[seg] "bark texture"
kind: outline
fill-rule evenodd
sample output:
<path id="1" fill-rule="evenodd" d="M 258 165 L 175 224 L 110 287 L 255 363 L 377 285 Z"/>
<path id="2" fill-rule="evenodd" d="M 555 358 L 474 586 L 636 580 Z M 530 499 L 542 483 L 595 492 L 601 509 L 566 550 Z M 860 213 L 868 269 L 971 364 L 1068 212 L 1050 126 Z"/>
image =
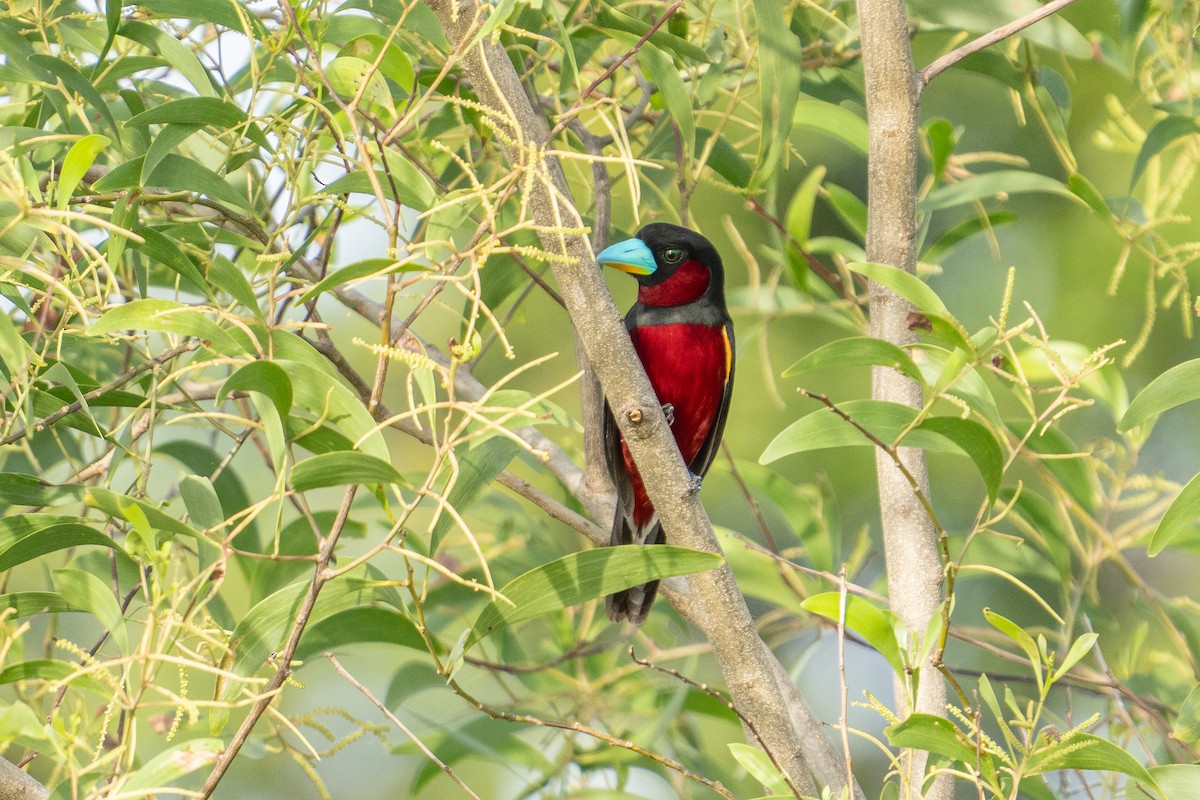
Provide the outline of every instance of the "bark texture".
<path id="1" fill-rule="evenodd" d="M 858 0 L 869 131 L 867 259 L 914 273 L 916 264 L 915 225 L 916 163 L 920 80 L 913 66 L 904 0 Z M 911 484 L 887 452 L 875 450 L 883 536 L 891 605 L 910 633 L 910 648 L 919 643 L 932 617 L 941 611 L 943 570 L 933 523 Z M 917 340 L 908 320 L 912 305 L 874 281 L 870 287 L 870 327 L 872 336 L 902 346 Z M 910 709 L 903 685 L 897 680 L 897 699 L 902 717 L 913 711 L 944 716 L 946 699 L 945 685 L 937 671 L 928 664 L 923 667 L 916 701 Z M 920 408 L 923 400 L 920 384 L 891 368 L 874 368 L 872 379 L 872 398 Z M 902 797 L 920 798 L 927 752 L 910 750 L 903 753 Z M 901 447 L 899 458 L 926 498 L 930 497 L 925 451 Z M 930 792 L 929 797 L 949 797 L 950 782 L 939 782 Z"/>
<path id="2" fill-rule="evenodd" d="M 49 790 L 44 786 L 10 761 L 0 758 L 0 800 L 45 800 L 49 795 Z"/>

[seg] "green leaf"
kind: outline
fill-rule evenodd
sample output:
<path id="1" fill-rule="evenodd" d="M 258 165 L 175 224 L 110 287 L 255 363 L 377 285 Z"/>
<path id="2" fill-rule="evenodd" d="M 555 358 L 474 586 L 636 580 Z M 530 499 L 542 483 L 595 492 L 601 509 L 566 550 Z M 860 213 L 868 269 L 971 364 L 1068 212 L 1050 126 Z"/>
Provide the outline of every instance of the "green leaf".
<path id="1" fill-rule="evenodd" d="M 624 545 L 577 552 L 530 570 L 504 586 L 500 593 L 504 596 L 491 601 L 480 613 L 464 646 L 464 650 L 501 628 L 656 579 L 702 572 L 719 566 L 723 560 L 719 555 L 671 545 L 638 546 Z"/>
<path id="2" fill-rule="evenodd" d="M 165 513 L 150 503 L 99 487 L 74 487 L 76 492 L 87 505 L 133 524 L 148 524 L 156 533 L 155 546 L 161 545 L 164 541 L 175 536 L 185 536 L 195 541 L 210 546 L 216 546 L 198 531 Z"/>
<path id="3" fill-rule="evenodd" d="M 1172 800 L 1200 800 L 1200 765 L 1194 764 L 1169 764 L 1149 768 L 1149 771 L 1161 795 Z M 1127 796 L 1133 796 L 1131 787 L 1127 792 Z"/>
<path id="4" fill-rule="evenodd" d="M 915 380 L 922 381 L 923 377 L 920 370 L 905 350 L 888 342 L 871 337 L 852 337 L 833 341 L 812 351 L 783 372 L 782 377 L 790 377 L 813 370 L 854 366 L 881 366 L 894 368 Z"/>
<path id="5" fill-rule="evenodd" d="M 236 2 L 215 2 L 211 0 L 145 0 L 138 3 L 139 9 L 146 11 L 159 18 L 174 19 L 186 19 L 209 23 L 234 31 L 239 31 L 254 39 L 263 39 L 268 34 L 257 14 L 250 13 Z"/>
<path id="6" fill-rule="evenodd" d="M 520 451 L 520 447 L 512 440 L 503 436 L 493 436 L 477 444 L 460 456 L 458 462 L 459 474 L 445 502 L 460 513 L 466 511 Z M 435 553 L 443 537 L 454 521 L 451 515 L 441 510 L 430 536 L 430 553 Z"/>
<path id="7" fill-rule="evenodd" d="M 0 474 L 0 503 L 12 506 L 35 506 L 42 507 L 51 505 L 64 496 L 67 490 L 62 487 L 50 484 L 30 475 L 9 472 Z"/>
<path id="8" fill-rule="evenodd" d="M 1089 653 L 1095 645 L 1100 636 L 1092 631 L 1081 635 L 1074 641 L 1067 655 L 1057 667 L 1053 676 L 1053 680 L 1058 680 Z"/>
<path id="9" fill-rule="evenodd" d="M 22 376 L 32 360 L 37 359 L 40 363 L 40 357 L 36 356 L 31 347 L 18 332 L 16 324 L 10 316 L 4 315 L 0 319 L 0 359 L 3 363 L 8 373 L 12 378 Z"/>
<path id="10" fill-rule="evenodd" d="M 995 211 L 982 216 L 973 216 L 953 225 L 925 248 L 921 255 L 921 260 L 930 263 L 939 263 L 954 247 L 973 236 L 1015 222 L 1018 218 L 1016 214 L 1005 211 Z"/>
<path id="11" fill-rule="evenodd" d="M 1147 549 L 1149 556 L 1156 556 L 1182 534 L 1192 529 L 1200 515 L 1200 474 L 1196 474 L 1183 488 L 1173 501 L 1161 519 L 1148 545 Z"/>
<path id="12" fill-rule="evenodd" d="M 105 121 L 112 132 L 120 138 L 115 119 L 109 106 L 104 97 L 87 78 L 73 66 L 60 58 L 40 53 L 28 57 L 30 62 L 48 71 L 60 80 L 67 89 L 80 95 Z"/>
<path id="13" fill-rule="evenodd" d="M 334 92 L 349 102 L 358 95 L 361 100 L 389 109 L 394 109 L 391 95 L 383 76 L 369 61 L 353 56 L 338 56 L 331 60 L 323 69 L 324 74 Z M 314 80 L 319 78 L 314 74 Z"/>
<path id="14" fill-rule="evenodd" d="M 118 35 L 140 44 L 161 55 L 203 96 L 216 97 L 217 93 L 208 73 L 195 54 L 168 32 L 145 22 L 130 20 L 122 23 L 118 31 Z"/>
<path id="15" fill-rule="evenodd" d="M 701 64 L 711 63 L 711 59 L 702 48 L 668 31 L 665 27 L 661 27 L 650 34 L 651 24 L 617 9 L 607 3 L 599 3 L 595 12 L 594 23 L 598 28 L 608 31 L 618 31 L 634 35 L 634 41 L 649 33 L 649 42 L 660 48 L 671 52 L 682 58 Z"/>
<path id="16" fill-rule="evenodd" d="M 706 127 L 697 127 L 696 132 L 696 153 L 698 158 L 711 144 L 705 164 L 736 188 L 745 189 L 751 179 L 752 167 L 735 147 L 722 135 L 717 135 L 713 140 L 714 132 Z"/>
<path id="17" fill-rule="evenodd" d="M 967 4 L 947 3 L 942 0 L 910 0 L 908 4 L 913 19 L 920 19 L 922 26 L 941 27 L 954 32 L 967 31 L 979 34 L 988 33 L 1040 8 L 1039 4 L 1033 0 L 975 0 Z M 1022 30 L 1019 35 L 1037 44 L 1075 58 L 1090 60 L 1094 58 L 1092 46 L 1084 36 L 1060 16 L 1052 16 Z"/>
<path id="18" fill-rule="evenodd" d="M 334 376 L 313 365 L 292 360 L 293 356 L 277 350 L 277 354 L 286 356 L 289 360 L 276 360 L 290 376 L 294 394 L 294 405 L 308 410 L 317 418 L 330 424 L 358 449 L 390 465 L 390 455 L 387 444 L 379 427 L 364 406 L 357 394 L 343 384 Z M 290 340 L 299 338 L 289 335 Z"/>
<path id="19" fill-rule="evenodd" d="M 1026 764 L 1026 774 L 1038 774 L 1062 770 L 1095 770 L 1120 772 L 1131 776 L 1157 791 L 1158 787 L 1149 771 L 1131 754 L 1117 745 L 1103 738 L 1088 733 L 1077 733 L 1076 735 L 1049 745 L 1047 751 L 1039 753 Z"/>
<path id="20" fill-rule="evenodd" d="M 53 747 L 52 741 L 47 733 L 47 725 L 29 706 L 20 701 L 10 703 L 0 700 L 0 740 L 8 744 L 13 743 L 35 750 L 40 750 Z M 6 790 L 6 795 L 12 797 L 37 796 L 33 793 L 14 792 Z"/>
<path id="21" fill-rule="evenodd" d="M 684 152 L 689 154 L 693 152 L 695 144 L 695 125 L 692 104 L 692 96 L 671 59 L 652 44 L 646 42 L 637 53 L 638 62 L 646 72 L 648 78 L 657 88 L 662 97 L 671 120 L 678 126 L 683 143 Z"/>
<path id="22" fill-rule="evenodd" d="M 864 598 L 849 593 L 846 597 L 845 622 L 846 627 L 861 636 L 885 658 L 897 676 L 905 673 L 904 659 L 896 634 L 897 618 L 893 612 L 879 608 Z M 825 592 L 810 596 L 803 601 L 802 606 L 809 611 L 835 621 L 839 619 L 841 596 L 839 592 Z"/>
<path id="23" fill-rule="evenodd" d="M 382 607 L 358 607 L 337 613 L 306 629 L 295 654 L 297 660 L 307 660 L 328 651 L 361 644 L 391 644 L 425 652 L 426 645 L 412 620 L 396 610 Z"/>
<path id="24" fill-rule="evenodd" d="M 281 647 L 310 589 L 311 580 L 305 579 L 278 590 L 258 603 L 239 621 L 230 638 L 229 648 L 235 654 L 230 670 L 238 675 L 251 676 L 263 665 L 269 655 Z M 325 619 L 351 608 L 369 605 L 377 596 L 377 589 L 383 586 L 381 582 L 347 575 L 328 582 L 324 585 L 308 623 L 315 626 Z M 235 681 L 226 685 L 222 693 L 223 698 L 234 697 L 240 688 Z M 356 574 L 363 574 L 361 569 Z"/>
<path id="25" fill-rule="evenodd" d="M 179 490 L 192 521 L 204 530 L 215 530 L 223 526 L 226 516 L 216 491 L 208 477 L 194 474 L 184 476 L 179 485 Z"/>
<path id="26" fill-rule="evenodd" d="M 294 394 L 291 379 L 283 368 L 271 361 L 259 360 L 245 364 L 226 379 L 217 394 L 217 401 L 221 402 L 232 392 L 255 392 L 263 395 L 273 404 L 282 419 L 290 413 L 293 405 Z"/>
<path id="27" fill-rule="evenodd" d="M 935 190 L 917 204 L 917 212 L 924 213 L 971 203 L 996 196 L 1038 192 L 1058 195 L 1083 203 L 1070 189 L 1059 180 L 1040 174 L 1018 170 L 999 170 L 970 177 L 962 181 Z"/>
<path id="28" fill-rule="evenodd" d="M 183 304 L 161 299 L 146 299 L 133 301 L 109 310 L 89 328 L 89 334 L 95 336 L 123 330 L 135 330 L 156 331 L 196 337 L 210 343 L 213 349 L 224 355 L 235 356 L 245 355 L 243 348 L 223 329 L 203 313 Z"/>
<path id="29" fill-rule="evenodd" d="M 301 305 L 308 303 L 333 287 L 351 283 L 355 281 L 401 272 L 423 271 L 431 268 L 427 265 L 422 264 L 406 259 L 400 260 L 388 258 L 370 258 L 352 263 L 329 274 L 301 296 L 297 302 Z"/>
<path id="30" fill-rule="evenodd" d="M 359 451 L 350 450 L 326 453 L 298 462 L 292 469 L 290 484 L 295 491 L 302 492 L 324 487 L 352 484 L 404 484 L 403 478 L 391 463 Z"/>
<path id="31" fill-rule="evenodd" d="M 766 552 L 751 546 L 747 540 L 732 532 L 717 526 L 715 530 L 721 547 L 743 593 L 748 598 L 754 598 L 784 610 L 795 616 L 802 616 L 804 612 L 794 590 L 781 575 L 780 564 Z M 828 563 L 831 559 L 822 555 L 821 545 L 826 550 L 830 549 L 826 542 L 821 543 L 805 554 L 812 555 L 812 563 Z M 738 467 L 744 478 L 746 469 L 764 470 L 758 464 L 739 463 Z M 771 500 L 774 512 L 785 513 L 778 503 Z M 805 513 L 794 508 L 784 507 L 795 515 Z M 790 497 L 809 499 L 796 491 Z M 796 489 L 789 482 L 787 488 Z M 779 477 L 780 484 L 785 482 Z"/>
<path id="32" fill-rule="evenodd" d="M 931 417 L 922 421 L 917 429 L 931 431 L 945 437 L 956 444 L 976 465 L 987 489 L 989 500 L 994 502 L 1000 486 L 1004 469 L 1004 458 L 1001 446 L 988 428 L 972 420 L 956 417 Z"/>
<path id="33" fill-rule="evenodd" d="M 750 189 L 759 189 L 780 170 L 783 158 L 787 151 L 800 92 L 803 51 L 799 39 L 791 29 L 786 12 L 789 6 L 781 0 L 753 0 L 759 51 L 758 87 L 760 136 L 754 174 L 750 183 Z"/>
<path id="34" fill-rule="evenodd" d="M 56 190 L 57 198 L 57 207 L 61 210 L 68 206 L 74 193 L 80 182 L 97 157 L 112 141 L 108 137 L 98 134 L 91 134 L 82 137 L 72 145 L 65 158 L 59 176 Z"/>
<path id="35" fill-rule="evenodd" d="M 177 273 L 186 280 L 199 292 L 211 298 L 211 291 L 203 274 L 191 259 L 186 255 L 177 242 L 153 228 L 143 227 L 136 231 L 143 239 L 142 243 L 132 242 L 131 246 L 148 257 Z"/>
<path id="36" fill-rule="evenodd" d="M 860 154 L 867 155 L 869 147 L 868 128 L 866 121 L 854 111 L 842 106 L 819 100 L 806 100 L 796 103 L 794 114 L 794 125 L 820 131 L 849 145 Z"/>
<path id="37" fill-rule="evenodd" d="M 1200 359 L 1194 359 L 1174 366 L 1158 376 L 1148 385 L 1136 395 L 1118 424 L 1117 431 L 1126 432 L 1143 423 L 1151 420 L 1166 411 L 1184 403 L 1200 398 Z"/>
<path id="38" fill-rule="evenodd" d="M 1136 186 L 1150 161 L 1175 141 L 1179 139 L 1200 133 L 1200 126 L 1193 117 L 1169 116 L 1157 122 L 1148 132 L 1137 155 L 1130 180 L 1130 193 Z"/>
<path id="39" fill-rule="evenodd" d="M 253 288 L 247 279 L 245 273 L 226 257 L 218 253 L 214 255 L 208 266 L 207 275 L 209 282 L 215 289 L 223 291 L 238 302 L 245 308 L 258 315 L 259 307 Z"/>
<path id="40" fill-rule="evenodd" d="M 854 193 L 842 187 L 832 183 L 825 183 L 825 196 L 831 207 L 843 223 L 855 234 L 859 241 L 865 240 L 867 222 L 867 209 L 865 203 Z"/>
<path id="41" fill-rule="evenodd" d="M 950 162 L 958 141 L 958 132 L 950 121 L 943 118 L 936 118 L 925 124 L 924 130 L 931 154 L 931 174 L 937 185 L 944 183 L 946 169 Z"/>
<path id="42" fill-rule="evenodd" d="M 247 115 L 242 109 L 228 102 L 215 97 L 185 97 L 157 105 L 135 115 L 123 124 L 127 127 L 141 127 L 153 124 L 182 124 L 206 126 L 211 125 L 223 130 L 227 130 L 243 124 L 247 121 Z"/>
<path id="43" fill-rule="evenodd" d="M 83 688 L 101 695 L 109 701 L 112 697 L 112 688 L 98 679 L 86 674 L 78 674 L 80 665 L 56 659 L 45 658 L 30 660 L 12 664 L 0 670 L 0 686 L 21 681 L 38 680 L 56 683 L 65 682 L 69 677 L 71 687 Z M 5 607 L 0 602 L 0 610 Z"/>
<path id="44" fill-rule="evenodd" d="M 17 539 L 0 551 L 0 573 L 6 572 L 15 566 L 45 555 L 70 548 L 90 545 L 111 548 L 120 547 L 112 538 L 85 525 L 74 523 L 63 523 L 35 530 Z"/>
<path id="45" fill-rule="evenodd" d="M 826 167 L 817 165 L 806 176 L 790 201 L 785 221 L 787 233 L 799 248 L 805 249 L 809 240 L 816 197 L 826 174 Z"/>
<path id="46" fill-rule="evenodd" d="M 873 442 L 859 429 L 828 408 L 822 408 L 805 416 L 788 426 L 770 442 L 759 459 L 759 464 L 765 464 L 791 454 L 821 449 L 860 446 L 873 446 Z M 885 443 L 890 444 L 916 419 L 917 410 L 903 404 L 871 400 L 856 400 L 837 404 L 838 408 L 860 426 Z M 918 428 L 911 431 L 903 440 L 903 445 L 943 452 L 960 453 L 960 448 L 939 434 Z"/>
<path id="47" fill-rule="evenodd" d="M 788 786 L 778 769 L 767 754 L 762 749 L 738 742 L 730 742 L 727 746 L 736 760 L 750 775 L 754 780 L 766 787 L 768 791 L 780 796 L 794 797 L 788 791 Z"/>
<path id="48" fill-rule="evenodd" d="M 392 80 L 407 94 L 412 91 L 415 80 L 415 72 L 410 60 L 397 44 L 378 34 L 364 34 L 350 41 L 339 51 L 339 55 L 356 57 L 373 64 L 378 60 L 380 73 L 385 77 Z"/>
<path id="49" fill-rule="evenodd" d="M 848 265 L 851 271 L 861 274 L 886 287 L 910 302 L 921 312 L 951 318 L 947 308 L 934 290 L 918 277 L 903 270 L 889 265 L 866 262 L 855 262 Z"/>
<path id="50" fill-rule="evenodd" d="M 95 575 L 83 570 L 68 568 L 54 570 L 54 586 L 68 603 L 74 608 L 91 613 L 103 626 L 115 643 L 122 655 L 130 655 L 129 642 L 124 616 L 110 586 Z"/>
<path id="51" fill-rule="evenodd" d="M 14 618 L 19 618 L 31 616 L 41 613 L 58 612 L 65 612 L 74 610 L 62 596 L 55 592 L 14 592 L 16 593 L 0 594 L 0 610 L 12 609 Z"/>
<path id="52" fill-rule="evenodd" d="M 119 792 L 133 796 L 140 792 L 155 790 L 161 793 L 162 787 L 168 787 L 180 778 L 215 761 L 225 748 L 225 744 L 222 740 L 213 738 L 199 738 L 185 741 L 170 747 L 156 755 L 134 772 L 120 786 Z"/>
<path id="53" fill-rule="evenodd" d="M 885 729 L 889 742 L 896 747 L 924 750 L 968 764 L 975 765 L 977 758 L 976 747 L 965 739 L 955 724 L 948 719 L 923 713 L 912 713 L 905 720 Z"/>
<path id="54" fill-rule="evenodd" d="M 1185 744 L 1191 744 L 1200 739 L 1200 684 L 1196 684 L 1189 693 L 1180 708 L 1172 730 L 1172 736 Z M 1173 796 L 1168 792 L 1169 798 Z"/>
<path id="55" fill-rule="evenodd" d="M 1030 661 L 1038 676 L 1038 683 L 1040 686 L 1042 679 L 1042 661 L 1039 648 L 1031 635 L 1011 620 L 984 607 L 983 613 L 986 619 L 991 625 L 1017 643 Z"/>
<path id="56" fill-rule="evenodd" d="M 426 211 L 432 206 L 436 196 L 428 179 L 404 159 L 399 158 L 389 163 L 390 178 L 388 172 L 381 170 L 374 171 L 376 179 L 385 199 L 390 199 L 420 211 Z M 330 195 L 360 193 L 375 197 L 375 188 L 367 172 L 359 170 L 347 174 L 329 184 L 322 189 L 321 193 Z"/>
<path id="57" fill-rule="evenodd" d="M 1068 178 L 1067 185 L 1070 190 L 1093 210 L 1099 218 L 1111 224 L 1113 220 L 1113 214 L 1103 196 L 1093 183 L 1080 173 L 1074 172 Z"/>
<path id="58" fill-rule="evenodd" d="M 115 167 L 93 184 L 93 190 L 103 192 L 139 188 L 146 186 L 202 195 L 241 211 L 252 211 L 246 198 L 241 195 L 220 175 L 197 161 L 176 153 L 167 153 L 146 179 L 142 174 L 146 156 L 140 156 Z"/>

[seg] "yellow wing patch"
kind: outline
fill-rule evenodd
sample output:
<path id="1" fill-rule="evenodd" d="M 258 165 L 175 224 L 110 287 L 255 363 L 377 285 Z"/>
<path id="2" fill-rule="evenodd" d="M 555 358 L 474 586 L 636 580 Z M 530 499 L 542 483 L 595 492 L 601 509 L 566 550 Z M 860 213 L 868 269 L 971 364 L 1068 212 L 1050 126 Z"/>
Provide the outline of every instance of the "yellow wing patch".
<path id="1" fill-rule="evenodd" d="M 725 363 L 726 381 L 732 373 L 733 353 L 733 348 L 730 341 L 728 328 L 723 326 L 722 329 L 722 334 L 725 350 Z"/>

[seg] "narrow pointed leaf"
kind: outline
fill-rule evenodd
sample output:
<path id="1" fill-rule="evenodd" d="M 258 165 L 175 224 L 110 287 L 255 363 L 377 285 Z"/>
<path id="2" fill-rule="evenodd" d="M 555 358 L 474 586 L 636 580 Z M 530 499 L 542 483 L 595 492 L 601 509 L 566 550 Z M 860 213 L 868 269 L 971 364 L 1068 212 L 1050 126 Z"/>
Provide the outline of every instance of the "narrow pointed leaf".
<path id="1" fill-rule="evenodd" d="M 974 765 L 977 757 L 976 748 L 966 740 L 955 724 L 948 719 L 927 714 L 913 713 L 906 720 L 885 729 L 889 741 L 893 746 L 927 751 L 954 759 L 961 762 Z"/>
<path id="2" fill-rule="evenodd" d="M 931 417 L 921 422 L 917 429 L 931 431 L 945 437 L 956 444 L 975 464 L 984 482 L 990 500 L 994 501 L 1002 479 L 1004 467 L 1004 458 L 1001 446 L 991 432 L 984 426 L 972 420 L 955 417 Z"/>
<path id="3" fill-rule="evenodd" d="M 1027 768 L 1029 775 L 1061 770 L 1095 770 L 1120 772 L 1131 776 L 1156 791 L 1158 787 L 1149 771 L 1125 749 L 1103 738 L 1088 733 L 1079 733 L 1067 740 L 1061 741 L 1040 757 L 1034 758 Z"/>
<path id="4" fill-rule="evenodd" d="M 1156 556 L 1179 536 L 1194 527 L 1200 515 L 1200 474 L 1196 474 L 1183 488 L 1173 501 L 1161 519 L 1148 545 L 1147 551 L 1150 556 Z"/>
<path id="5" fill-rule="evenodd" d="M 508 437 L 494 436 L 476 445 L 459 458 L 459 475 L 447 498 L 447 504 L 461 513 L 467 509 L 507 466 L 520 450 L 519 446 Z M 453 523 L 453 516 L 443 511 L 435 524 L 430 537 L 430 552 L 435 553 L 442 539 Z"/>
<path id="6" fill-rule="evenodd" d="M 33 531 L 27 535 L 16 540 L 0 551 L 0 573 L 4 573 L 15 566 L 45 555 L 70 548 L 90 545 L 112 548 L 120 547 L 112 538 L 101 533 L 88 526 L 76 523 L 64 523 Z"/>
<path id="7" fill-rule="evenodd" d="M 131 797 L 142 791 L 157 790 L 170 786 L 180 778 L 215 761 L 225 747 L 223 740 L 212 738 L 200 738 L 184 741 L 159 753 L 130 775 L 125 782 L 120 785 L 120 792 Z"/>
<path id="8" fill-rule="evenodd" d="M 72 196 L 88 169 L 90 169 L 96 158 L 112 141 L 108 137 L 98 134 L 91 134 L 83 137 L 74 143 L 64 159 L 57 186 L 57 206 L 60 210 L 68 207 Z"/>
<path id="9" fill-rule="evenodd" d="M 1118 431 L 1125 432 L 1177 406 L 1200 398 L 1200 359 L 1194 359 L 1174 366 L 1161 374 L 1136 395 L 1119 422 Z"/>
<path id="10" fill-rule="evenodd" d="M 482 610 L 463 648 L 468 649 L 480 640 L 503 627 L 656 579 L 701 572 L 717 567 L 723 560 L 719 555 L 671 545 L 640 546 L 627 545 L 589 550 L 569 555 L 529 571 L 505 585 L 501 591 L 503 598 L 495 599 Z"/>
<path id="11" fill-rule="evenodd" d="M 1138 153 L 1130 179 L 1130 192 L 1136 186 L 1150 161 L 1153 158 L 1174 142 L 1182 138 L 1200 133 L 1200 126 L 1194 118 L 1182 116 L 1168 116 L 1155 124 L 1148 132 Z"/>
<path id="12" fill-rule="evenodd" d="M 922 373 L 907 352 L 891 343 L 871 337 L 849 337 L 826 344 L 809 353 L 782 373 L 782 377 L 791 377 L 808 371 L 826 368 L 841 368 L 849 366 L 881 366 L 892 367 L 918 381 L 922 380 Z"/>
<path id="13" fill-rule="evenodd" d="M 293 467 L 290 482 L 294 491 L 301 492 L 324 487 L 352 484 L 403 484 L 403 479 L 399 472 L 388 462 L 366 453 L 351 450 L 326 453 L 299 462 Z"/>
<path id="14" fill-rule="evenodd" d="M 1062 196 L 1078 202 L 1084 202 L 1062 182 L 1048 176 L 1020 170 L 1000 170 L 970 177 L 960 182 L 937 189 L 917 204 L 917 212 L 929 212 L 949 208 L 999 196 L 1005 197 L 1021 193 L 1047 193 Z"/>
<path id="15" fill-rule="evenodd" d="M 68 603 L 73 607 L 91 614 L 103 625 L 122 655 L 129 655 L 129 640 L 123 614 L 110 586 L 95 575 L 80 569 L 65 568 L 54 571 L 54 586 Z"/>
<path id="16" fill-rule="evenodd" d="M 222 401 L 232 392 L 255 392 L 266 396 L 279 412 L 280 418 L 286 418 L 292 408 L 294 393 L 291 381 L 286 371 L 273 361 L 259 360 L 243 365 L 223 383 L 217 395 L 218 402 Z"/>
<path id="17" fill-rule="evenodd" d="M 896 634 L 897 620 L 894 613 L 879 608 L 864 598 L 854 595 L 846 595 L 845 626 L 861 636 L 884 657 L 897 675 L 902 675 L 905 669 L 904 661 Z M 834 621 L 838 621 L 841 598 L 839 592 L 825 592 L 807 597 L 802 604 L 805 609 Z"/>

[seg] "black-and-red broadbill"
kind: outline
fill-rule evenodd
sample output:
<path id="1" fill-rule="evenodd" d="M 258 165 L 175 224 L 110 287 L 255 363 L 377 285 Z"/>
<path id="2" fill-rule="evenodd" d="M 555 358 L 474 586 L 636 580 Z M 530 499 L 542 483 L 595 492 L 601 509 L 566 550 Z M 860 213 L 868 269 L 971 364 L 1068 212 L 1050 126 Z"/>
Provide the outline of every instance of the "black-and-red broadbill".
<path id="1" fill-rule="evenodd" d="M 734 335 L 724 296 L 724 276 L 721 258 L 709 240 L 692 230 L 666 223 L 652 223 L 642 228 L 633 238 L 610 246 L 597 255 L 597 262 L 633 274 L 639 283 L 638 298 L 624 319 L 631 340 L 667 417 L 680 452 L 695 479 L 696 488 L 718 452 L 730 402 L 734 370 Z M 663 529 L 626 445 L 606 403 L 604 425 L 607 465 L 619 495 L 610 544 L 656 544 L 664 542 Z M 608 615 L 615 621 L 628 620 L 636 624 L 644 620 L 657 593 L 658 581 L 617 592 L 607 599 Z"/>

